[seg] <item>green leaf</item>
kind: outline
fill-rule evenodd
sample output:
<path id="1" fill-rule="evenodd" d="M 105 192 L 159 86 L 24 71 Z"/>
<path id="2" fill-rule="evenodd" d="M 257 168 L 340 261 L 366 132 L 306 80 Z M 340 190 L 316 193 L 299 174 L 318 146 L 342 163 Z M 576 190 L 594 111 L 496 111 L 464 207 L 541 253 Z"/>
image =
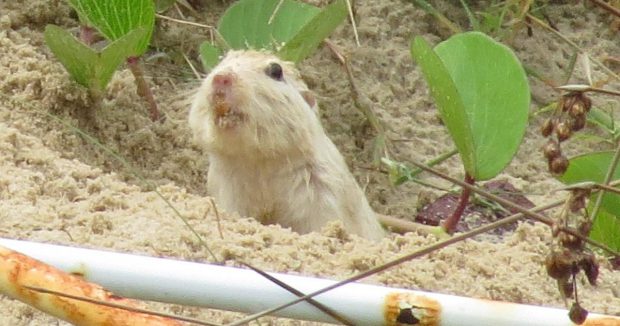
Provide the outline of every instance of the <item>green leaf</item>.
<path id="1" fill-rule="evenodd" d="M 614 193 L 606 192 L 604 196 L 600 207 L 600 211 L 594 219 L 594 224 L 590 235 L 592 239 L 600 241 L 610 246 L 615 250 L 620 250 L 620 195 Z M 570 160 L 569 169 L 558 179 L 567 184 L 571 184 L 589 181 L 591 182 L 602 183 L 613 158 L 614 152 L 608 151 L 604 152 L 592 153 L 575 157 Z M 617 167 L 611 181 L 620 179 L 620 168 Z M 592 195 L 589 203 L 593 203 L 596 195 Z"/>
<path id="2" fill-rule="evenodd" d="M 119 39 L 131 31 L 140 27 L 144 28 L 149 32 L 139 40 L 134 52 L 130 56 L 140 56 L 145 52 L 148 46 L 154 26 L 155 14 L 155 6 L 153 0 L 69 0 L 71 6 L 75 8 L 81 20 L 94 27 L 109 40 L 114 41 Z"/>
<path id="3" fill-rule="evenodd" d="M 135 48 L 139 41 L 149 34 L 149 31 L 143 28 L 139 28 L 133 30 L 110 44 L 103 49 L 99 57 L 99 63 L 96 77 L 98 82 L 102 89 L 106 89 L 105 88 L 120 64 L 135 53 Z"/>
<path id="4" fill-rule="evenodd" d="M 92 83 L 96 68 L 98 59 L 97 53 L 92 49 L 79 41 L 65 29 L 54 25 L 47 25 L 45 29 L 44 35 L 46 43 L 50 49 L 77 83 L 89 88 L 93 87 Z"/>
<path id="5" fill-rule="evenodd" d="M 200 55 L 201 60 L 203 64 L 203 66 L 207 71 L 211 69 L 216 66 L 220 59 L 222 52 L 221 50 L 210 43 L 206 41 L 201 44 L 199 49 Z"/>
<path id="6" fill-rule="evenodd" d="M 470 130 L 474 151 L 474 165 L 472 170 L 466 171 L 477 180 L 485 180 L 496 176 L 511 160 L 522 141 L 527 125 L 530 100 L 529 86 L 525 72 L 518 59 L 508 47 L 479 32 L 468 32 L 454 36 L 436 46 L 435 51 L 445 66 L 455 85 L 466 112 L 469 129 L 463 128 L 465 132 Z"/>
<path id="7" fill-rule="evenodd" d="M 447 128 L 460 154 L 465 170 L 472 176 L 474 176 L 475 167 L 474 142 L 467 115 L 460 96 L 454 83 L 448 71 L 437 54 L 432 49 L 426 40 L 420 37 L 415 37 L 411 45 L 411 54 L 420 66 L 430 89 L 431 94 L 435 100 L 443 121 Z"/>
<path id="8" fill-rule="evenodd" d="M 388 176 L 391 184 L 395 186 L 401 185 L 403 182 L 410 181 L 414 179 L 413 172 L 409 167 L 402 163 L 395 161 L 389 159 L 384 156 L 381 161 L 388 169 Z"/>
<path id="9" fill-rule="evenodd" d="M 612 140 L 618 135 L 620 131 L 618 130 L 617 123 L 614 119 L 612 112 L 606 112 L 598 108 L 592 108 L 587 117 L 589 122 L 593 123 L 597 125 L 612 136 Z"/>
<path id="10" fill-rule="evenodd" d="M 599 212 L 590 232 L 589 237 L 594 240 L 605 244 L 612 249 L 616 251 L 620 251 L 620 217 L 616 210 L 615 214 L 602 208 Z"/>
<path id="11" fill-rule="evenodd" d="M 79 41 L 71 34 L 58 26 L 52 25 L 47 25 L 45 31 L 45 40 L 50 49 L 71 75 L 77 82 L 95 92 L 102 92 L 105 88 L 120 64 L 135 51 L 135 45 L 138 40 L 144 37 L 148 32 L 142 28 L 137 29 L 111 43 L 99 53 L 90 48 Z"/>
<path id="12" fill-rule="evenodd" d="M 284 60 L 298 62 L 310 55 L 320 44 L 347 16 L 346 0 L 338 0 L 322 9 L 304 3 L 292 0 L 240 0 L 229 7 L 221 18 L 218 25 L 218 31 L 229 47 L 233 49 L 263 49 L 274 52 Z M 210 57 L 204 62 L 208 68 L 213 65 L 212 61 L 214 50 L 205 48 Z"/>
<path id="13" fill-rule="evenodd" d="M 299 62 L 314 52 L 324 39 L 328 37 L 343 21 L 347 16 L 347 6 L 345 0 L 339 0 L 327 6 L 320 13 L 315 16 L 291 39 L 287 41 L 278 54 L 280 58 L 288 61 Z"/>
<path id="14" fill-rule="evenodd" d="M 240 0 L 228 8 L 219 21 L 218 30 L 222 36 L 233 49 L 245 49 L 249 48 L 260 49 L 266 49 L 274 52 L 301 30 L 303 26 L 319 13 L 320 9 L 307 4 L 290 0 Z"/>

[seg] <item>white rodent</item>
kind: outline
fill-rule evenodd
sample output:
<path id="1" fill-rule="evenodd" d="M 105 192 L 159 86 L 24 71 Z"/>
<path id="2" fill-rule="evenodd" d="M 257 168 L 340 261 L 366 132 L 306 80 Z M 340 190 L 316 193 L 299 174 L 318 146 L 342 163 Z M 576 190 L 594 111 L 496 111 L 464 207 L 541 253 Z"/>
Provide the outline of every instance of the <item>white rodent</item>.
<path id="1" fill-rule="evenodd" d="M 305 233 L 318 230 L 331 220 L 341 220 L 348 231 L 369 239 L 377 240 L 386 235 L 365 196 L 350 172 L 341 154 L 325 133 L 318 117 L 317 106 L 314 95 L 310 92 L 292 63 L 283 61 L 266 52 L 249 50 L 229 52 L 204 80 L 194 97 L 189 116 L 189 122 L 196 142 L 203 146 L 209 157 L 207 190 L 215 199 L 217 204 L 228 211 L 235 211 L 244 216 L 251 216 L 266 224 L 276 223 L 300 233 Z"/>

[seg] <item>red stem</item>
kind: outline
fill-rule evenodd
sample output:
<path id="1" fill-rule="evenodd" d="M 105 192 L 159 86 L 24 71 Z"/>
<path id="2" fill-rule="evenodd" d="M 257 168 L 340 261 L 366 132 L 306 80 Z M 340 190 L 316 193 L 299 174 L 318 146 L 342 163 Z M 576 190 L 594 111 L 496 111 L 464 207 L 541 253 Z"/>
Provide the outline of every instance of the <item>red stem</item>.
<path id="1" fill-rule="evenodd" d="M 93 28 L 86 26 L 82 26 L 80 27 L 80 31 L 79 36 L 81 41 L 87 45 L 91 45 L 94 43 L 96 35 L 95 36 L 95 31 Z"/>
<path id="2" fill-rule="evenodd" d="M 452 215 L 445 220 L 441 225 L 444 230 L 449 234 L 451 234 L 455 231 L 456 227 L 462 216 L 468 203 L 471 192 L 470 188 L 463 188 L 460 196 L 458 204 L 454 211 Z M 473 185 L 476 180 L 467 173 L 465 175 L 464 182 L 468 184 Z"/>
<path id="3" fill-rule="evenodd" d="M 144 74 L 141 66 L 138 57 L 130 57 L 126 60 L 129 68 L 134 76 L 137 88 L 137 93 L 146 100 L 149 106 L 150 112 L 150 116 L 152 121 L 156 121 L 160 120 L 160 113 L 158 107 L 151 89 L 148 84 L 144 78 Z"/>

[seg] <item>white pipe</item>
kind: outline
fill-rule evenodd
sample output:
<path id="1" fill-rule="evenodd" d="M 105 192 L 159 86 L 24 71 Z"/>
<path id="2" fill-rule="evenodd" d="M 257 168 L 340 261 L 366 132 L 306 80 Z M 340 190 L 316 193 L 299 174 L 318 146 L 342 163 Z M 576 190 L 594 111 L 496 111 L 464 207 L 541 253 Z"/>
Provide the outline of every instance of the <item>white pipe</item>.
<path id="1" fill-rule="evenodd" d="M 83 274 L 86 279 L 99 284 L 119 295 L 132 298 L 250 313 L 258 312 L 289 301 L 297 297 L 251 270 L 94 250 L 4 239 L 0 239 L 0 245 L 10 248 L 68 272 Z M 403 319 L 409 310 L 420 319 L 424 318 L 428 325 L 527 325 L 537 326 L 572 325 L 566 310 L 474 299 L 456 296 L 352 283 L 317 296 L 315 299 L 357 325 L 396 325 L 395 320 L 399 313 Z M 333 319 L 306 302 L 279 311 L 276 315 L 290 318 L 334 323 Z M 304 293 L 312 292 L 335 283 L 330 280 L 270 273 L 273 276 Z M 620 318 L 616 317 L 590 314 L 587 321 L 592 322 L 605 319 L 608 325 L 620 325 Z M 441 323 L 433 320 L 434 314 L 440 319 Z M 420 308 L 411 310 L 412 305 Z"/>

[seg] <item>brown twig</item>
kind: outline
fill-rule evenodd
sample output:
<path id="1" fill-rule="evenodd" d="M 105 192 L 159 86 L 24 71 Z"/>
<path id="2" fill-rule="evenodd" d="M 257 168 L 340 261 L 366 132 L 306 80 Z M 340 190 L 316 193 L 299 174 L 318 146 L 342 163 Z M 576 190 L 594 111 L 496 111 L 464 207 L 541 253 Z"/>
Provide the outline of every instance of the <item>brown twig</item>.
<path id="1" fill-rule="evenodd" d="M 360 47 L 359 35 L 357 27 L 357 25 L 354 14 L 354 10 L 352 2 L 352 0 L 346 0 L 347 10 L 349 15 L 349 19 L 351 23 L 353 30 L 355 41 L 357 46 Z"/>
<path id="2" fill-rule="evenodd" d="M 219 234 L 221 239 L 224 239 L 221 223 L 220 215 L 215 202 L 213 198 L 211 197 L 209 198 L 211 205 L 211 206 L 214 210 L 215 215 Z"/>
<path id="3" fill-rule="evenodd" d="M 201 80 L 202 78 L 200 74 L 196 68 L 194 66 L 188 56 L 184 53 L 182 54 L 184 59 L 189 66 L 197 80 Z"/>
<path id="4" fill-rule="evenodd" d="M 576 49 L 581 53 L 585 53 L 585 51 L 575 43 L 557 31 L 552 28 L 544 22 L 540 20 L 534 16 L 528 13 L 526 16 L 530 19 L 530 21 L 549 31 L 571 46 Z M 607 73 L 610 76 L 617 80 L 620 80 L 620 77 L 606 66 L 597 60 L 591 57 L 591 60 Z"/>
<path id="5" fill-rule="evenodd" d="M 403 234 L 409 232 L 414 232 L 418 234 L 423 235 L 436 234 L 438 229 L 437 227 L 427 225 L 419 223 L 413 222 L 387 215 L 381 214 L 376 214 L 377 218 L 381 224 L 390 228 L 390 231 Z"/>
<path id="6" fill-rule="evenodd" d="M 246 263 L 241 262 L 241 264 L 251 269 L 260 275 L 279 286 L 293 294 L 299 297 L 304 296 L 304 293 L 265 272 Z M 330 308 L 313 299 L 309 299 L 305 301 L 307 302 L 328 315 L 344 325 L 355 325 L 344 317 L 334 311 Z"/>
<path id="7" fill-rule="evenodd" d="M 593 187 L 596 189 L 604 190 L 610 192 L 620 195 L 620 189 L 611 186 L 609 185 L 597 184 Z"/>
<path id="8" fill-rule="evenodd" d="M 182 24 L 190 25 L 198 27 L 200 27 L 208 29 L 214 29 L 214 27 L 210 25 L 203 24 L 184 20 L 177 19 L 163 15 L 159 14 L 156 14 L 156 17 L 162 19 Z"/>
<path id="9" fill-rule="evenodd" d="M 133 307 L 94 299 L 65 293 L 43 288 L 24 285 L 23 287 L 29 290 L 41 293 L 53 295 L 70 299 L 108 307 L 143 314 L 159 317 L 172 319 L 180 321 L 187 322 L 199 325 L 210 326 L 220 326 L 217 324 L 211 323 L 187 317 L 180 316 Z"/>
<path id="10" fill-rule="evenodd" d="M 589 1 L 602 8 L 608 11 L 614 15 L 618 17 L 620 17 L 620 9 L 617 8 L 601 0 L 591 0 Z"/>
<path id="11" fill-rule="evenodd" d="M 588 85 L 578 84 L 571 84 L 567 85 L 564 85 L 555 87 L 556 89 L 568 91 L 585 92 L 594 92 L 599 93 L 616 96 L 620 96 L 620 91 L 611 90 L 609 89 L 605 89 Z"/>
<path id="12" fill-rule="evenodd" d="M 355 106 L 364 116 L 377 135 L 375 139 L 373 160 L 376 165 L 380 163 L 381 156 L 388 156 L 389 149 L 388 146 L 389 140 L 385 134 L 385 128 L 383 123 L 376 115 L 372 108 L 373 104 L 372 101 L 359 91 L 351 69 L 350 60 L 330 41 L 324 41 L 327 46 L 337 58 L 344 68 L 348 79 L 353 101 Z"/>
<path id="13" fill-rule="evenodd" d="M 151 89 L 144 77 L 144 73 L 138 57 L 130 57 L 126 60 L 129 68 L 134 76 L 137 88 L 137 94 L 144 98 L 148 104 L 150 113 L 150 117 L 152 121 L 159 121 L 161 117 L 158 107 Z"/>

